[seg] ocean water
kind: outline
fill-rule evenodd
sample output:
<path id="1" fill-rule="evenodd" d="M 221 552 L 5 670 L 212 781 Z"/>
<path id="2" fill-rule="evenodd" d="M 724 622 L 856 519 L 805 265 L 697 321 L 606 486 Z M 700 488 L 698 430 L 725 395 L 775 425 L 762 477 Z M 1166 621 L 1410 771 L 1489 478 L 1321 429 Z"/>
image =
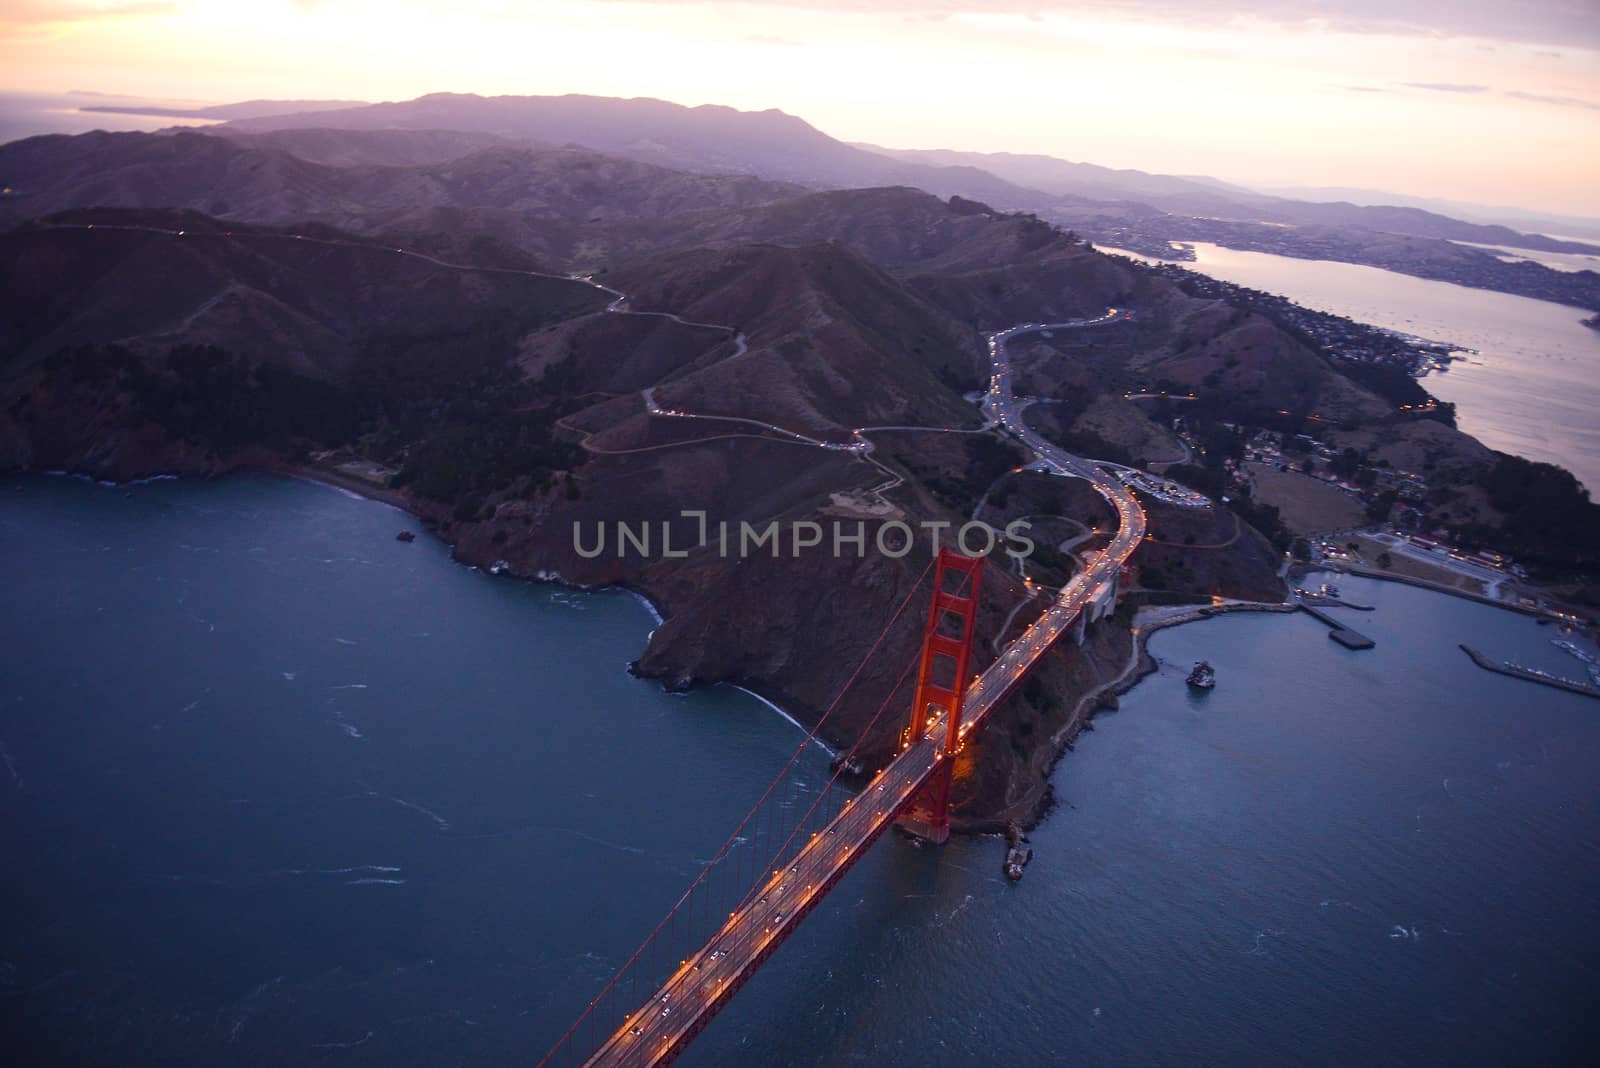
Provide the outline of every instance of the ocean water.
<path id="1" fill-rule="evenodd" d="M 0 482 L 0 584 L 8 601 L 0 625 L 0 858 L 0 1063 L 522 1063 L 545 1050 L 672 903 L 805 736 L 754 698 L 727 687 L 677 698 L 624 672 L 654 624 L 647 607 L 623 591 L 586 594 L 492 577 L 451 562 L 447 548 L 424 534 L 408 546 L 394 536 L 415 521 L 393 509 L 308 483 L 256 477 L 109 488 L 60 477 Z M 803 759 L 820 773 L 828 758 L 814 747 Z"/>
<path id="2" fill-rule="evenodd" d="M 622 592 L 583 594 L 490 577 L 455 564 L 432 538 L 396 543 L 401 513 L 309 483 L 245 477 L 107 488 L 59 477 L 0 481 L 0 641 L 0 1059 L 7 1063 L 494 1064 L 535 1061 L 663 913 L 802 737 L 755 698 L 724 687 L 678 698 L 624 674 L 653 623 L 645 607 Z M 1481 672 L 1455 643 L 1575 675 L 1582 668 L 1529 619 L 1409 587 L 1341 578 L 1349 597 L 1378 607 L 1350 621 L 1379 641 L 1373 652 L 1344 651 L 1309 617 L 1236 615 L 1155 635 L 1161 670 L 1130 692 L 1054 770 L 1059 806 L 1033 836 L 1038 856 L 1017 885 L 1000 877 L 1001 842 L 977 838 L 934 849 L 883 839 L 688 1052 L 686 1064 L 1586 1063 L 1600 1037 L 1590 1006 L 1600 958 L 1600 702 Z M 1218 665 L 1218 689 L 1195 696 L 1181 677 L 1200 656 Z"/>
<path id="3" fill-rule="evenodd" d="M 1472 350 L 1446 372 L 1429 374 L 1423 385 L 1441 399 L 1457 405 L 1457 427 L 1495 449 L 1568 468 L 1593 493 L 1600 490 L 1600 333 L 1580 323 L 1590 314 L 1578 308 L 1408 276 L 1373 267 L 1234 250 L 1207 243 L 1195 243 L 1196 261 L 1184 266 L 1223 280 L 1285 296 L 1307 307 Z"/>
<path id="4" fill-rule="evenodd" d="M 77 134 L 96 130 L 115 131 L 154 130 L 177 126 L 202 126 L 215 124 L 213 120 L 86 111 L 82 108 L 97 106 L 194 106 L 192 101 L 154 101 L 138 98 L 92 93 L 63 93 L 0 92 L 0 144 L 40 134 Z"/>

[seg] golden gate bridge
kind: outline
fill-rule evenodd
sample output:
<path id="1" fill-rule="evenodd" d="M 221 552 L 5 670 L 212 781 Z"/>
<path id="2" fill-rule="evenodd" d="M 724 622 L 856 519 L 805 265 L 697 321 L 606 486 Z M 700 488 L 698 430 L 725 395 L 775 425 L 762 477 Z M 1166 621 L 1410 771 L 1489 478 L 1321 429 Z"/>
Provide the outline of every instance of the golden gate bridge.
<path id="1" fill-rule="evenodd" d="M 772 783 L 666 915 L 539 1063 L 543 1065 L 662 1065 L 682 1052 L 872 845 L 893 825 L 935 843 L 949 836 L 949 801 L 955 758 L 991 712 L 1011 694 L 1050 647 L 1095 609 L 1113 603 L 1120 569 L 1144 535 L 1144 514 L 1125 487 L 1096 484 L 1123 519 L 1112 544 L 1069 582 L 1055 602 L 980 675 L 969 676 L 984 560 L 942 548 L 930 562 L 845 684 Z M 799 760 L 916 598 L 931 571 L 933 577 L 921 650 L 910 660 L 849 751 L 839 756 L 829 781 L 804 812 L 790 819 L 788 806 L 779 802 Z M 914 669 L 917 673 L 913 701 L 893 758 L 853 795 L 841 780 Z"/>

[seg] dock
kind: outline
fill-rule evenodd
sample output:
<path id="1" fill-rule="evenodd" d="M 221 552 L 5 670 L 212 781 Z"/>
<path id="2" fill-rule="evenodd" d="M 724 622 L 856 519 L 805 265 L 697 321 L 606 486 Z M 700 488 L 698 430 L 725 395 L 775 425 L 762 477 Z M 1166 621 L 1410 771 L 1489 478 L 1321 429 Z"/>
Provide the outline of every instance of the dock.
<path id="1" fill-rule="evenodd" d="M 1348 608 L 1353 610 L 1370 612 L 1376 610 L 1376 606 L 1361 604 L 1344 600 L 1338 597 L 1316 594 L 1302 594 L 1303 603 L 1320 606 Z"/>
<path id="2" fill-rule="evenodd" d="M 1344 625 L 1341 621 L 1313 605 L 1301 602 L 1298 608 L 1330 628 L 1329 638 L 1351 650 L 1363 650 L 1375 647 L 1375 641 L 1369 637 Z"/>
<path id="3" fill-rule="evenodd" d="M 1577 681 L 1547 674 L 1505 662 L 1496 661 L 1464 643 L 1459 646 L 1479 667 L 1500 674 L 1595 698 L 1600 698 L 1600 689 Z"/>

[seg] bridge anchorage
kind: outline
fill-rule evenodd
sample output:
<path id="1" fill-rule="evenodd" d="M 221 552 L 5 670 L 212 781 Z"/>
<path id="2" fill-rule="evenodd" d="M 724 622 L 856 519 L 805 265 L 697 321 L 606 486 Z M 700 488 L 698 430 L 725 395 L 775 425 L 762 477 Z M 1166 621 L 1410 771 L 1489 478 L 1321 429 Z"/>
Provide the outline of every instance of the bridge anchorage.
<path id="1" fill-rule="evenodd" d="M 937 557 L 933 593 L 922 649 L 917 684 L 909 721 L 901 736 L 901 751 L 905 751 L 925 737 L 933 738 L 940 760 L 938 766 L 896 822 L 902 830 L 939 845 L 949 839 L 949 798 L 955 756 L 962 749 L 968 728 L 962 721 L 984 559 L 967 557 L 941 547 Z M 950 579 L 957 579 L 954 591 L 950 587 Z"/>

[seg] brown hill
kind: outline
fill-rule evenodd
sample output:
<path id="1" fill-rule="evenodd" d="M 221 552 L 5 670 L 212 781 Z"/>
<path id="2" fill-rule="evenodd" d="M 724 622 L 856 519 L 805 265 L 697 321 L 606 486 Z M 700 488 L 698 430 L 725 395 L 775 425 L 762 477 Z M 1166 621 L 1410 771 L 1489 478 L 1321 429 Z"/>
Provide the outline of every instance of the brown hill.
<path id="1" fill-rule="evenodd" d="M 213 344 L 311 376 L 338 380 L 350 375 L 357 353 L 380 336 L 449 335 L 491 330 L 517 337 L 544 323 L 600 308 L 608 297 L 580 283 L 514 274 L 455 270 L 336 234 L 337 242 L 297 239 L 282 232 L 225 224 L 186 213 L 96 211 L 63 216 L 56 221 L 0 234 L 1 357 L 8 371 L 69 345 L 116 342 L 145 348 L 178 343 Z"/>
<path id="2" fill-rule="evenodd" d="M 233 122 L 230 128 L 247 133 L 302 128 L 449 130 L 483 133 L 521 142 L 572 145 L 670 168 L 707 173 L 751 174 L 772 180 L 827 187 L 852 187 L 905 184 L 941 195 L 961 194 L 1011 206 L 1045 202 L 1050 196 L 1013 185 L 973 166 L 932 166 L 897 160 L 842 143 L 798 118 L 774 109 L 753 113 L 711 104 L 692 108 L 654 99 L 621 99 L 578 95 L 482 97 L 478 95 L 438 93 L 407 101 L 358 106 L 349 109 L 259 117 Z"/>
<path id="3" fill-rule="evenodd" d="M 467 155 L 455 153 L 475 138 L 460 134 L 357 135 L 353 146 L 342 143 L 343 131 L 295 131 L 236 140 L 207 134 L 92 133 L 76 136 L 40 136 L 0 146 L 0 182 L 13 190 L 0 203 L 0 221 L 35 218 L 75 208 L 190 209 L 225 218 L 272 224 L 316 221 L 362 233 L 416 226 L 437 210 L 491 210 L 535 218 L 582 223 L 669 216 L 685 212 L 744 208 L 797 194 L 798 187 L 744 177 L 688 174 L 574 148 L 540 149 L 499 145 L 491 139 Z M 410 166 L 330 165 L 294 155 L 309 143 L 319 147 L 312 155 L 357 157 L 441 156 L 445 158 Z"/>
<path id="4" fill-rule="evenodd" d="M 282 151 L 307 162 L 337 167 L 374 166 L 424 166 L 449 162 L 489 148 L 506 146 L 510 143 L 491 134 L 446 130 L 341 130 L 322 128 L 287 129 L 260 133 L 247 133 L 225 126 L 207 128 L 207 134 L 223 137 L 246 148 Z"/>
<path id="5" fill-rule="evenodd" d="M 974 412 L 959 394 L 978 385 L 980 344 L 976 336 L 915 297 L 896 280 L 838 242 L 796 248 L 767 245 L 681 253 L 619 272 L 615 279 L 637 310 L 676 309 L 685 319 L 733 324 L 746 335 L 749 352 L 671 380 L 661 394 L 661 401 L 710 413 L 749 416 L 807 432 L 832 435 L 850 427 L 909 422 L 935 426 L 973 424 Z"/>

